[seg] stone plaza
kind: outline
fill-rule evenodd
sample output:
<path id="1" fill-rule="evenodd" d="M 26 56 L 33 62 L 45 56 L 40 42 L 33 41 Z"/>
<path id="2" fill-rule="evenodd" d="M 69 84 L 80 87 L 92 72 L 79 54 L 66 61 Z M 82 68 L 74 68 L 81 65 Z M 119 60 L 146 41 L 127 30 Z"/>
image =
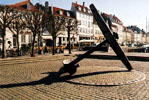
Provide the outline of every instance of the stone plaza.
<path id="1" fill-rule="evenodd" d="M 130 63 L 131 63 L 134 69 L 134 70 L 129 73 L 123 64 L 120 60 L 114 58 L 115 54 L 111 52 L 108 53 L 96 52 L 90 57 L 86 58 L 79 62 L 80 66 L 75 74 L 71 76 L 68 74 L 63 74 L 58 79 L 56 76 L 59 69 L 63 66 L 62 61 L 65 59 L 75 59 L 79 54 L 83 54 L 85 52 L 74 52 L 70 55 L 65 54 L 67 53 L 62 54 L 58 54 L 54 56 L 50 55 L 44 55 L 32 58 L 31 57 L 9 58 L 0 60 L 0 100 L 149 100 L 149 77 L 148 79 L 149 73 L 149 63 L 148 59 L 149 55 L 148 53 L 126 53 L 127 56 L 131 57 L 135 56 L 137 59 L 130 59 Z M 139 60 L 140 57 L 141 57 L 145 60 Z"/>

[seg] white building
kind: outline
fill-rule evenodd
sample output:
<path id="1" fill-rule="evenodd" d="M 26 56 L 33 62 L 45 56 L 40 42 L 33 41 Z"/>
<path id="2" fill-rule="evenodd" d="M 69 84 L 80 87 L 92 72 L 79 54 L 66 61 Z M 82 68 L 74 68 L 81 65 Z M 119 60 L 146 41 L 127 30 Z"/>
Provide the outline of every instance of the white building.
<path id="1" fill-rule="evenodd" d="M 93 30 L 93 16 L 90 9 L 89 9 L 85 6 L 85 2 L 84 1 L 82 5 L 81 5 L 76 2 L 77 3 L 72 3 L 71 10 L 74 14 L 77 20 L 80 21 L 80 25 L 78 25 L 78 35 L 79 35 L 77 39 L 78 42 L 82 42 L 84 41 L 90 43 L 87 45 L 90 45 L 94 43 L 93 39 L 94 35 Z"/>
<path id="2" fill-rule="evenodd" d="M 66 22 L 67 25 L 68 21 L 67 19 L 72 19 L 70 20 L 75 21 L 76 20 L 73 12 L 71 12 L 71 11 L 56 7 L 52 7 L 53 13 L 55 16 L 60 16 L 65 17 L 67 21 Z M 57 38 L 56 42 L 57 40 L 56 45 L 59 46 L 63 45 L 63 46 L 68 44 L 68 34 L 66 26 L 65 28 L 60 30 L 57 34 L 57 37 L 56 40 Z M 72 30 L 70 33 L 70 38 L 71 44 L 77 44 L 77 39 L 78 35 L 77 37 L 77 31 L 76 30 Z"/>

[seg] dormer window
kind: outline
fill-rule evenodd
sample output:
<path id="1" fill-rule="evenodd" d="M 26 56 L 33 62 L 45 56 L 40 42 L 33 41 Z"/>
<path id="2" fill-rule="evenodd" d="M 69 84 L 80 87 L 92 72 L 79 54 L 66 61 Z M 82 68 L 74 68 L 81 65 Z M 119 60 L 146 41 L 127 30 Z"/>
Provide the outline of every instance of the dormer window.
<path id="1" fill-rule="evenodd" d="M 81 7 L 80 6 L 78 7 L 81 12 Z"/>
<path id="2" fill-rule="evenodd" d="M 60 9 L 59 14 L 62 15 L 63 15 L 63 13 Z"/>
<path id="3" fill-rule="evenodd" d="M 70 12 L 67 12 L 67 16 L 70 16 Z"/>
<path id="4" fill-rule="evenodd" d="M 27 5 L 27 9 L 29 9 L 30 11 L 31 7 L 29 3 Z"/>
<path id="5" fill-rule="evenodd" d="M 85 13 L 86 11 L 85 7 L 84 9 L 83 9 Z"/>
<path id="6" fill-rule="evenodd" d="M 91 10 L 88 10 L 89 15 L 91 12 Z"/>

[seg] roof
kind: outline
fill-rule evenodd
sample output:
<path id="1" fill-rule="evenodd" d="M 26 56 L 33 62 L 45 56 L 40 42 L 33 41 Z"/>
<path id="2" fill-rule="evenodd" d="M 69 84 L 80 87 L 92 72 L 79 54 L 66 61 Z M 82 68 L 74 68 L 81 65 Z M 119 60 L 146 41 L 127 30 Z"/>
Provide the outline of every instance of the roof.
<path id="1" fill-rule="evenodd" d="M 112 23 L 112 27 L 117 28 L 119 27 L 117 26 L 113 24 Z"/>
<path id="2" fill-rule="evenodd" d="M 9 7 L 18 8 L 18 9 L 32 11 L 39 12 L 38 8 L 37 10 L 35 6 L 33 6 L 33 4 L 29 1 L 31 0 L 26 0 L 24 1 L 10 5 L 8 5 Z M 30 9 L 27 9 L 28 3 L 30 5 Z"/>
<path id="3" fill-rule="evenodd" d="M 120 24 L 120 25 L 124 24 L 122 22 L 117 16 L 113 15 L 112 17 L 116 23 Z M 110 15 L 106 13 L 102 13 L 108 18 L 110 18 L 111 15 Z"/>
<path id="4" fill-rule="evenodd" d="M 92 14 L 90 9 L 89 9 L 85 6 L 85 2 L 83 2 L 83 5 L 78 4 L 77 2 L 75 3 L 73 2 L 72 4 L 75 8 L 76 10 L 87 14 Z"/>
<path id="5" fill-rule="evenodd" d="M 110 18 L 110 15 L 106 13 L 102 13 L 108 18 Z"/>
<path id="6" fill-rule="evenodd" d="M 74 13 L 68 10 L 65 10 L 61 8 L 53 7 L 53 11 L 54 15 L 62 16 L 70 18 L 75 18 L 74 14 L 72 14 Z"/>
<path id="7" fill-rule="evenodd" d="M 117 23 L 122 24 L 122 22 L 118 17 L 114 15 L 113 17 Z"/>

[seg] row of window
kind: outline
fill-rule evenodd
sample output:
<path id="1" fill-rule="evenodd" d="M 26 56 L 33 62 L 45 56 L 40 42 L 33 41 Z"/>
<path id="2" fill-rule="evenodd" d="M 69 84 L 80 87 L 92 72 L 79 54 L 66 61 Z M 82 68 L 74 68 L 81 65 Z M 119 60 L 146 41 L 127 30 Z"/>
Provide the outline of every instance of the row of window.
<path id="1" fill-rule="evenodd" d="M 82 13 L 78 13 L 78 15 L 81 19 L 82 18 L 90 20 L 93 20 L 93 16 L 86 14 Z"/>
<path id="2" fill-rule="evenodd" d="M 21 43 L 24 44 L 27 42 L 26 39 L 27 38 L 26 35 L 21 35 Z M 13 46 L 17 46 L 17 39 L 16 38 L 18 37 L 14 36 L 13 37 Z M 32 39 L 32 36 L 30 35 L 28 35 L 28 43 L 31 43 Z"/>
<path id="3" fill-rule="evenodd" d="M 64 42 L 68 41 L 68 38 L 67 37 L 63 37 L 63 41 L 66 41 Z M 75 41 L 76 39 L 71 37 L 70 40 L 71 41 Z M 60 36 L 59 38 L 61 38 Z"/>
<path id="4" fill-rule="evenodd" d="M 83 20 L 79 21 L 81 22 L 81 25 L 88 26 L 88 27 L 92 27 L 93 25 L 93 23 L 89 21 Z"/>
<path id="5" fill-rule="evenodd" d="M 94 38 L 90 37 L 79 37 L 79 40 L 92 40 Z"/>
<path id="6" fill-rule="evenodd" d="M 83 28 L 79 28 L 79 32 L 82 33 L 93 34 L 93 29 Z"/>
<path id="7" fill-rule="evenodd" d="M 83 8 L 83 11 L 88 13 L 91 14 L 91 10 L 89 9 Z M 81 7 L 79 5 L 78 9 L 81 11 Z"/>
<path id="8" fill-rule="evenodd" d="M 95 30 L 95 34 L 97 35 L 102 34 L 101 31 L 97 30 Z"/>
<path id="9" fill-rule="evenodd" d="M 21 43 L 26 43 L 27 42 L 26 39 L 26 35 L 21 35 Z M 28 41 L 30 44 L 32 40 L 32 36 L 30 35 L 28 35 Z"/>

